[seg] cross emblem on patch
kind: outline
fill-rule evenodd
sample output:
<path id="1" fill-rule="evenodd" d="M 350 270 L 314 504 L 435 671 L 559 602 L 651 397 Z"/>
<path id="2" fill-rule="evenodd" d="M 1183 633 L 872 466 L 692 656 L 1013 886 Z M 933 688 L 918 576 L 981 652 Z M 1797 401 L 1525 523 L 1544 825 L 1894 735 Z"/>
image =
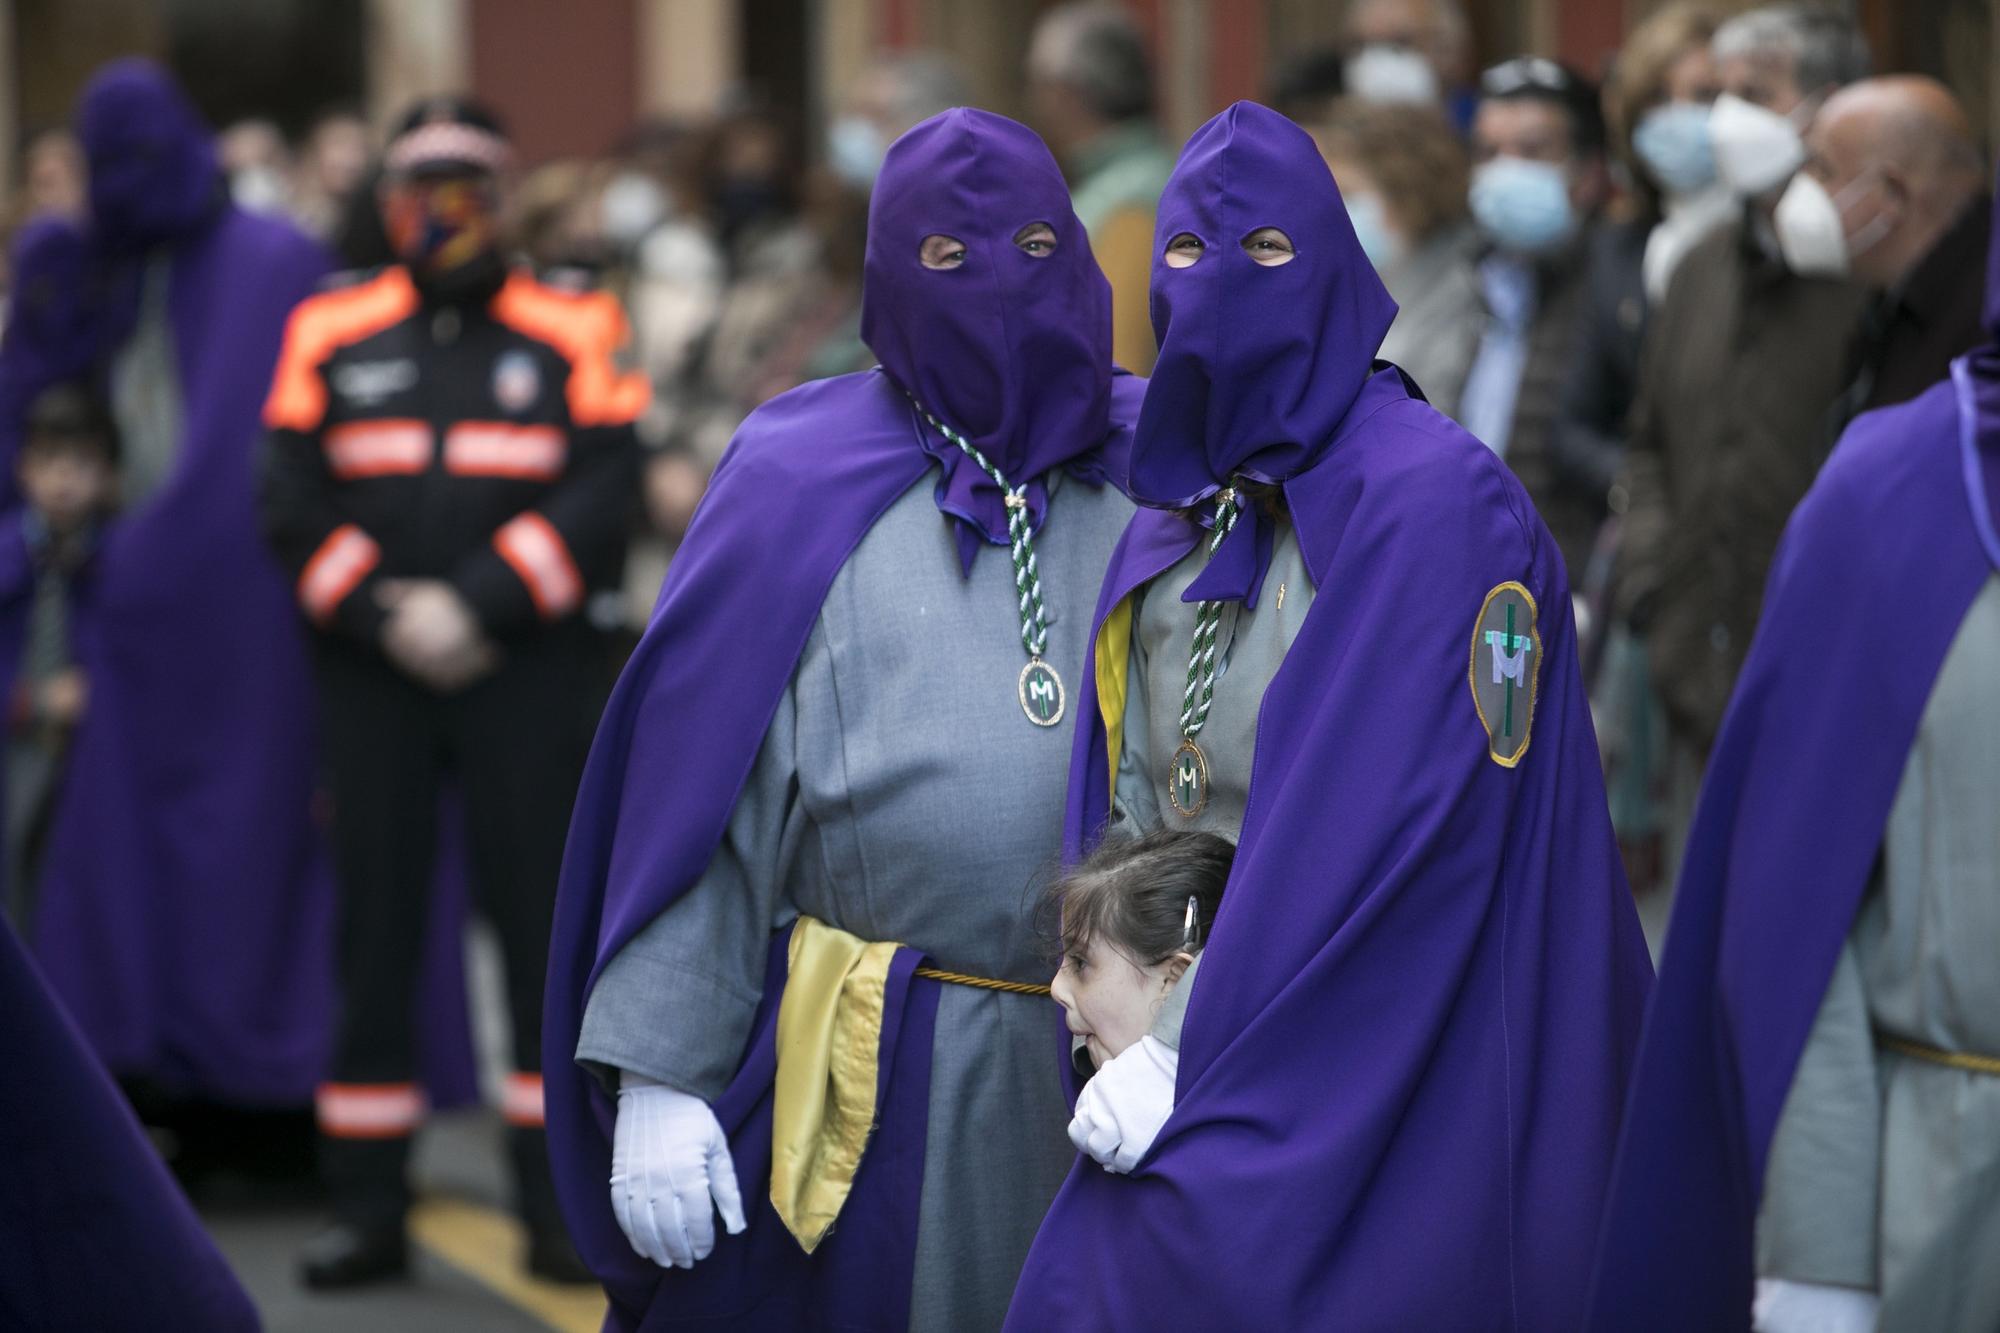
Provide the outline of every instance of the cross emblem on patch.
<path id="1" fill-rule="evenodd" d="M 1540 642 L 1536 626 L 1537 608 L 1533 597 L 1522 584 L 1512 582 L 1500 584 L 1487 595 L 1474 629 L 1469 680 L 1477 714 L 1487 736 L 1489 756 L 1504 767 L 1516 767 L 1528 748 L 1538 689 Z"/>

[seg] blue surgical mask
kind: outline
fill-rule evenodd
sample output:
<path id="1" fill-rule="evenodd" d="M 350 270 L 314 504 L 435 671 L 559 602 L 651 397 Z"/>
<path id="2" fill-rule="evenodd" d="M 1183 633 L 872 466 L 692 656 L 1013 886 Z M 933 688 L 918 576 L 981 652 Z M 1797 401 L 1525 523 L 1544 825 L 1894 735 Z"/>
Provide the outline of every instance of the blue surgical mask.
<path id="1" fill-rule="evenodd" d="M 887 146 L 881 131 L 873 121 L 861 116 L 849 115 L 837 119 L 830 128 L 828 138 L 829 166 L 839 178 L 858 189 L 865 191 L 870 190 L 885 158 Z"/>
<path id="2" fill-rule="evenodd" d="M 1379 196 L 1367 192 L 1342 195 L 1357 240 L 1378 274 L 1393 268 L 1404 256 L 1406 246 L 1388 221 L 1386 210 Z"/>
<path id="3" fill-rule="evenodd" d="M 1479 165 L 1473 173 L 1469 195 L 1470 210 L 1483 233 L 1498 249 L 1521 255 L 1540 255 L 1558 248 L 1573 235 L 1577 222 L 1570 203 L 1567 175 L 1560 165 L 1511 157 L 1499 157 Z"/>
<path id="4" fill-rule="evenodd" d="M 1638 157 L 1664 192 L 1671 195 L 1688 195 L 1712 183 L 1716 177 L 1715 157 L 1709 131 L 1710 107 L 1704 103 L 1672 102 L 1650 109 L 1640 119 L 1633 133 L 1633 147 Z"/>

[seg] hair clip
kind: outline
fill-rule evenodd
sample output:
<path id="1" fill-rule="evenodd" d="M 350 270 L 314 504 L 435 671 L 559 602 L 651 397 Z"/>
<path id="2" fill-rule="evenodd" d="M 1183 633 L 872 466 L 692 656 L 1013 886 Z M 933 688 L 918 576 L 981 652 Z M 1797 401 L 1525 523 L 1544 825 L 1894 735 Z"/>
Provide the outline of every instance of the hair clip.
<path id="1" fill-rule="evenodd" d="M 1192 952 L 1196 944 L 1196 924 L 1198 900 L 1196 895 L 1190 894 L 1187 900 L 1183 931 L 1183 946 L 1185 951 Z"/>

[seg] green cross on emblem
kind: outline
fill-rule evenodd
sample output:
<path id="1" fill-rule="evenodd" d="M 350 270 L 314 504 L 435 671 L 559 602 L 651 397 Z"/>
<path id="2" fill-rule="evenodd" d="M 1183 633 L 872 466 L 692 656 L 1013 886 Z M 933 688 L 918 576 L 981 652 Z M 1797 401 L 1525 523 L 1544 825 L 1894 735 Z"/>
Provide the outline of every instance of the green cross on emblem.
<path id="1" fill-rule="evenodd" d="M 1514 700 L 1516 692 L 1528 684 L 1528 661 L 1533 641 L 1531 636 L 1515 634 L 1515 605 L 1510 601 L 1505 605 L 1506 625 L 1505 631 L 1486 631 L 1484 638 L 1492 652 L 1492 684 L 1506 687 L 1502 735 L 1511 738 L 1514 734 Z"/>

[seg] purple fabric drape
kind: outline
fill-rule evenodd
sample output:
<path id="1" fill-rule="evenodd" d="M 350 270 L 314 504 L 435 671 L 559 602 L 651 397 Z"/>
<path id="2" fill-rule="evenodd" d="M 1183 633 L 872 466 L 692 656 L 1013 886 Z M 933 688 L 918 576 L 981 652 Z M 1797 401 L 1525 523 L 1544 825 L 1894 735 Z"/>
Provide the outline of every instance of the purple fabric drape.
<path id="1" fill-rule="evenodd" d="M 114 1329 L 170 1327 L 255 1333 L 259 1317 L 115 1088 L 38 975 L 9 926 L 0 921 L 0 1079 L 0 1145 L 5 1145 L 6 1169 L 0 1172 L 0 1325 L 12 1329 Z"/>

